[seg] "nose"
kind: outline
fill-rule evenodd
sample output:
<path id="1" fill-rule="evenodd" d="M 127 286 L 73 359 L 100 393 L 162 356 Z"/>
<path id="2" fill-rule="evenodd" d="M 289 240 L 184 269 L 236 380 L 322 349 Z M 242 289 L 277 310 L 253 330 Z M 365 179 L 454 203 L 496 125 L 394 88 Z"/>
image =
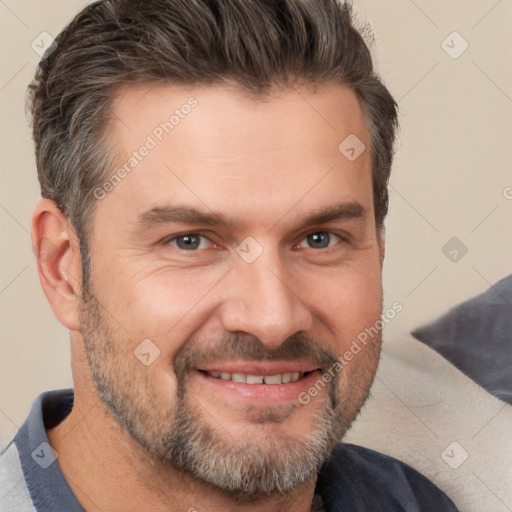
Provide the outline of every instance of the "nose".
<path id="1" fill-rule="evenodd" d="M 313 318 L 311 311 L 301 297 L 300 290 L 295 290 L 289 276 L 283 268 L 281 262 L 271 262 L 269 257 L 262 256 L 250 264 L 239 260 L 236 267 L 231 273 L 227 283 L 221 310 L 221 316 L 224 329 L 230 332 L 242 332 L 256 337 L 264 344 L 270 348 L 274 348 L 280 345 L 290 336 L 299 331 L 307 331 L 311 329 Z"/>

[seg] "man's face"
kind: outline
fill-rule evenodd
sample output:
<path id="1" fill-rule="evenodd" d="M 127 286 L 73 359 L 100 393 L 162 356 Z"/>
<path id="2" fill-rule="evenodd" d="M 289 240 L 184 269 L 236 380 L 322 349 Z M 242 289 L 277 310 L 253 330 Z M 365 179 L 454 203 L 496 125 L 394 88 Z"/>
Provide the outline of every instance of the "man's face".
<path id="1" fill-rule="evenodd" d="M 352 153 L 337 148 L 351 134 L 370 147 L 363 116 L 355 94 L 345 87 L 323 85 L 314 92 L 306 88 L 284 90 L 264 101 L 250 99 L 223 87 L 195 88 L 164 87 L 128 88 L 117 96 L 108 135 L 117 152 L 119 168 L 128 163 L 115 185 L 97 202 L 91 239 L 92 255 L 91 293 L 82 304 L 82 330 L 95 386 L 106 407 L 141 446 L 160 461 L 231 494 L 248 498 L 276 491 L 288 491 L 315 477 L 317 470 L 354 419 L 367 396 L 379 359 L 380 339 L 373 340 L 340 370 L 335 359 L 345 353 L 361 331 L 377 323 L 382 307 L 381 278 L 382 249 L 374 221 L 370 151 L 365 150 L 354 161 Z M 171 127 L 165 124 L 177 108 Z M 330 371 L 331 379 L 321 380 Z"/>

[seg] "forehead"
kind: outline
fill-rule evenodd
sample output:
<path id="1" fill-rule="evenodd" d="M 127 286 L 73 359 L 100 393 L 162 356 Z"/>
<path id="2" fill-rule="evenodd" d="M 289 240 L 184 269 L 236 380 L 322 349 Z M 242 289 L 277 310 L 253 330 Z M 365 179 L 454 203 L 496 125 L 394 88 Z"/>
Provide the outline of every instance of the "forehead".
<path id="1" fill-rule="evenodd" d="M 139 214 L 150 206 L 164 206 L 178 201 L 219 211 L 227 208 L 262 218 L 265 211 L 272 217 L 300 201 L 318 209 L 330 194 L 333 201 L 356 201 L 369 203 L 371 192 L 371 159 L 369 151 L 364 151 L 353 161 L 340 148 L 345 140 L 359 144 L 357 151 L 370 145 L 364 117 L 356 94 L 346 86 L 324 84 L 315 88 L 300 86 L 280 90 L 265 99 L 249 97 L 226 86 L 195 87 L 169 86 L 148 86 L 123 89 L 115 98 L 109 130 L 109 139 L 117 154 L 117 170 L 124 167 L 123 180 L 107 195 L 105 203 L 117 204 L 127 213 Z"/>
<path id="2" fill-rule="evenodd" d="M 308 141 L 312 144 L 328 135 L 326 143 L 333 143 L 336 150 L 340 137 L 354 132 L 363 140 L 368 137 L 363 114 L 356 93 L 348 87 L 339 84 L 299 85 L 284 89 L 278 89 L 264 97 L 250 96 L 231 87 L 221 85 L 207 86 L 149 85 L 122 88 L 114 97 L 111 120 L 109 127 L 113 132 L 115 141 L 135 148 L 141 132 L 150 135 L 162 142 L 160 138 L 179 140 L 193 136 L 200 137 L 205 151 L 209 140 L 230 142 L 223 150 L 238 150 L 242 147 L 258 149 L 281 145 L 286 139 Z"/>

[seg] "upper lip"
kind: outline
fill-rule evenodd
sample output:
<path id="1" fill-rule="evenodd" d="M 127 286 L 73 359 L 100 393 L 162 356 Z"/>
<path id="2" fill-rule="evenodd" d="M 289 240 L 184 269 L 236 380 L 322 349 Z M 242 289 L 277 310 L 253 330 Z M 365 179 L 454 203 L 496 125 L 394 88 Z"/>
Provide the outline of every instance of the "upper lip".
<path id="1" fill-rule="evenodd" d="M 305 373 L 320 369 L 317 364 L 305 362 L 253 362 L 239 361 L 237 362 L 220 362 L 207 364 L 197 368 L 199 370 L 210 372 L 240 373 L 261 376 L 271 376 L 284 373 Z"/>

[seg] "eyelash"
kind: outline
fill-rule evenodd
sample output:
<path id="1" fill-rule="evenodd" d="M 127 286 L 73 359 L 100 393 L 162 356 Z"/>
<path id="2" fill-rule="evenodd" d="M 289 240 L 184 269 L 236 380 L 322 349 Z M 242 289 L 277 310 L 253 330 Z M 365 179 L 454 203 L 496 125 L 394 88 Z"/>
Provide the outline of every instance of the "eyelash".
<path id="1" fill-rule="evenodd" d="M 332 236 L 339 238 L 338 242 L 335 243 L 325 248 L 318 249 L 318 251 L 327 252 L 330 250 L 340 242 L 347 240 L 342 235 L 328 230 L 315 230 L 304 234 L 300 241 L 294 244 L 294 247 L 306 240 L 308 236 L 321 233 L 326 233 Z M 167 238 L 162 241 L 162 245 L 166 246 L 172 244 L 170 243 L 174 241 L 181 237 L 188 236 L 198 236 L 208 240 L 211 244 L 216 245 L 208 236 L 201 232 L 187 232 L 181 234 L 175 235 Z M 184 252 L 197 252 L 205 249 L 194 249 L 188 251 L 184 249 L 180 249 L 179 247 L 173 246 L 177 249 Z M 309 247 L 309 249 L 316 249 Z"/>

